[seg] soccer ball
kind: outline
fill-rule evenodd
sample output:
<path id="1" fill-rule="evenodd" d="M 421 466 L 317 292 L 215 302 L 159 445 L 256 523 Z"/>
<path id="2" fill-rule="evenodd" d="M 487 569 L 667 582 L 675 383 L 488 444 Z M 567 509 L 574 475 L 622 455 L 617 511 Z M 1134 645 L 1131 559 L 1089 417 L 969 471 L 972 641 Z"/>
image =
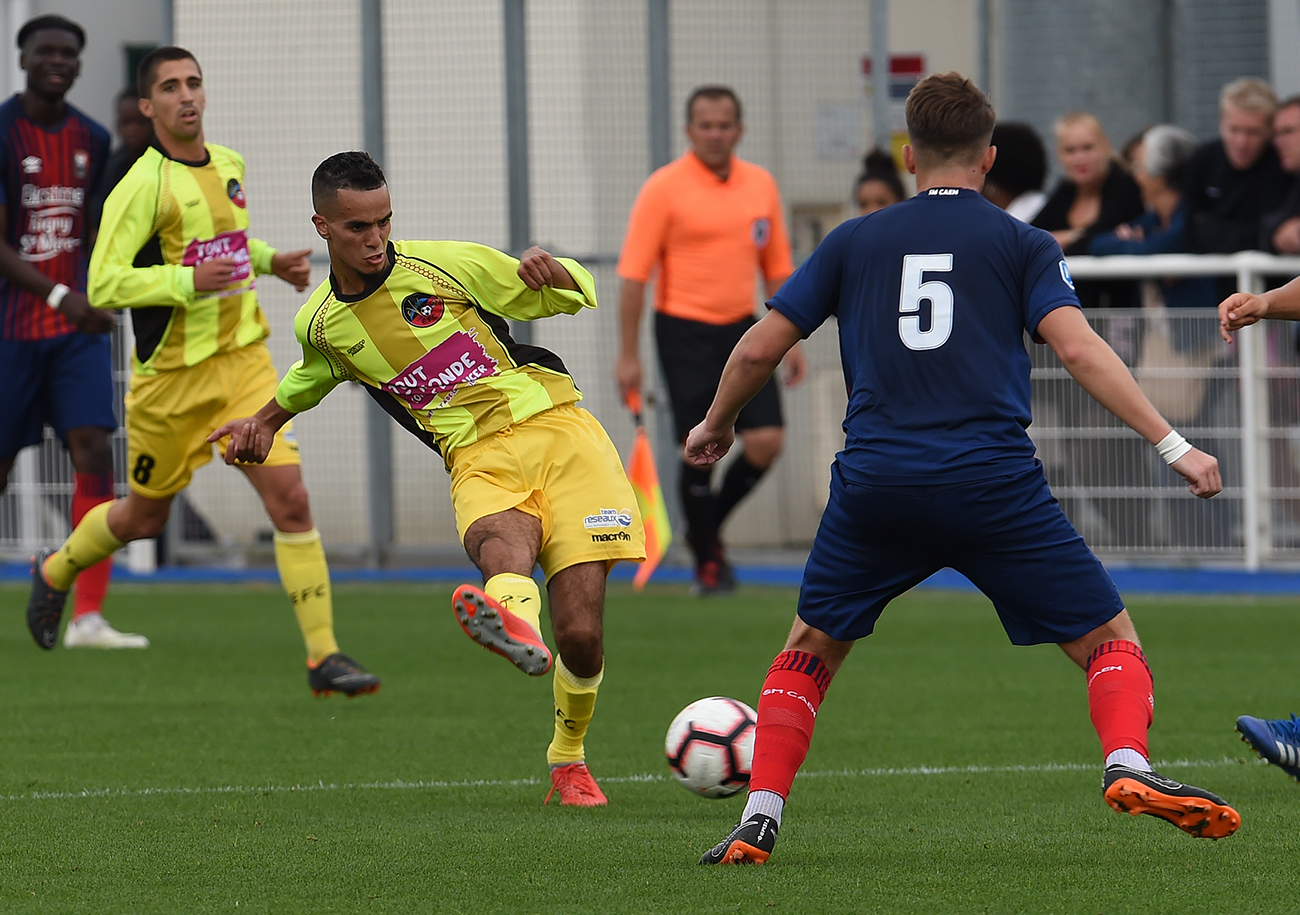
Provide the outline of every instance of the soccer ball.
<path id="1" fill-rule="evenodd" d="M 665 756 L 676 778 L 689 790 L 708 798 L 724 798 L 735 794 L 747 786 L 750 778 L 757 719 L 755 711 L 744 703 L 729 697 L 709 697 L 692 702 L 676 716 L 668 728 L 665 744 Z"/>

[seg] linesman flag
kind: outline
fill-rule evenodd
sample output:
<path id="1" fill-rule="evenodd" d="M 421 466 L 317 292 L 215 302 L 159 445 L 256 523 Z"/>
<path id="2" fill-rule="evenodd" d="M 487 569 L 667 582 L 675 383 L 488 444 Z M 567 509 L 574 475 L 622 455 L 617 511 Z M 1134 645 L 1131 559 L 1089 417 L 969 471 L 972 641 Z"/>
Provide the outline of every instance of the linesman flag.
<path id="1" fill-rule="evenodd" d="M 659 564 L 672 540 L 672 536 L 667 509 L 648 437 L 642 419 L 640 393 L 634 390 L 627 395 L 627 406 L 633 414 L 636 427 L 634 443 L 628 467 L 628 476 L 633 488 L 644 524 L 646 547 L 646 559 L 636 571 L 633 581 L 635 590 L 640 591 Z"/>

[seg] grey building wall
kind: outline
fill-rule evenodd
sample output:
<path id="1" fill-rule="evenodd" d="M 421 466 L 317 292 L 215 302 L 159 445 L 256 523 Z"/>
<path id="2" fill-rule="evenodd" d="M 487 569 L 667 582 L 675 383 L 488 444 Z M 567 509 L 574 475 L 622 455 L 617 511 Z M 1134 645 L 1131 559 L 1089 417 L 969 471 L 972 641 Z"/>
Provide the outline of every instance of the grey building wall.
<path id="1" fill-rule="evenodd" d="M 994 19 L 991 28 L 995 59 L 994 102 L 1002 119 L 1029 121 L 1051 145 L 1053 119 L 1069 110 L 1088 110 L 1099 118 L 1117 148 L 1130 136 L 1153 122 L 1175 122 L 1203 139 L 1216 134 L 1218 92 L 1223 84 L 1241 75 L 1269 77 L 1269 10 L 1267 0 L 998 0 L 991 5 Z"/>

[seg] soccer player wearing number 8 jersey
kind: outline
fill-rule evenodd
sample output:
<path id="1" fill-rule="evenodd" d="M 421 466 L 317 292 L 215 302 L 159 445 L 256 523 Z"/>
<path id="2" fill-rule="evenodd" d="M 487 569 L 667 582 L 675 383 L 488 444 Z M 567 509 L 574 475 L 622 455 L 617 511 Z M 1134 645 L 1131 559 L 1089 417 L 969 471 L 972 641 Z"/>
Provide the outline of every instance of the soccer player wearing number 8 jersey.
<path id="1" fill-rule="evenodd" d="M 130 494 L 90 510 L 59 550 L 39 552 L 34 565 L 27 624 L 39 645 L 54 637 L 68 588 L 80 572 L 131 541 L 161 534 L 174 496 L 187 486 L 195 470 L 212 459 L 211 429 L 262 404 L 275 388 L 277 375 L 264 341 L 270 328 L 255 295 L 255 276 L 271 273 L 302 290 L 310 281 L 309 249 L 281 253 L 250 235 L 241 156 L 233 151 L 204 141 L 202 117 L 206 100 L 201 71 L 192 53 L 178 47 L 156 48 L 140 62 L 138 78 L 142 112 L 152 120 L 156 139 L 106 199 L 101 229 L 90 263 L 90 300 L 98 308 L 131 308 L 136 341 L 126 409 Z M 379 680 L 339 650 L 334 636 L 329 571 L 302 479 L 299 454 L 287 427 L 279 433 L 282 446 L 265 465 L 240 467 L 261 498 L 274 527 L 275 564 L 292 603 L 307 647 L 308 685 L 317 695 L 342 692 L 350 696 L 377 691 Z"/>
<path id="2" fill-rule="evenodd" d="M 737 410 L 766 380 L 789 347 L 834 315 L 849 394 L 845 445 L 833 465 L 830 497 L 805 570 L 793 630 L 762 684 L 749 800 L 739 825 L 700 863 L 761 863 L 770 855 L 792 781 L 807 752 L 819 706 L 855 640 L 869 635 L 887 603 L 945 566 L 965 574 L 991 600 L 1013 644 L 1057 643 L 1083 671 L 1092 721 L 1103 746 L 1103 797 L 1115 810 L 1164 818 L 1195 837 L 1223 838 L 1238 829 L 1240 815 L 1214 794 L 1164 778 L 1151 771 L 1146 740 L 1153 709 L 1152 678 L 1132 622 L 1110 578 L 1053 500 L 1030 438 L 1030 365 L 1024 337 L 1049 344 L 1082 388 L 1154 446 L 1200 498 L 1222 490 L 1217 460 L 1187 444 L 1145 398 L 1129 371 L 1083 317 L 1059 246 L 1046 232 L 1024 225 L 983 198 L 978 191 L 997 151 L 989 145 L 995 115 L 985 96 L 969 81 L 952 72 L 920 81 L 905 103 L 909 138 L 904 160 L 919 182 L 915 198 L 836 227 L 769 303 L 771 311 L 736 345 L 706 419 L 687 436 L 686 459 L 708 465 L 727 452 Z"/>

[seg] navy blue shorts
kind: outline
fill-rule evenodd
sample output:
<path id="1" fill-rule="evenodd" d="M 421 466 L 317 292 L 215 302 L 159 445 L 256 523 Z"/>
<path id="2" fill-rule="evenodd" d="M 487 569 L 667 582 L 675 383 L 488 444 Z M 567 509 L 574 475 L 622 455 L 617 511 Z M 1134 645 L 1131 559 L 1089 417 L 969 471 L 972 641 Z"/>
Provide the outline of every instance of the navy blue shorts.
<path id="1" fill-rule="evenodd" d="M 730 325 L 714 325 L 673 317 L 655 312 L 656 342 L 679 441 L 684 441 L 691 429 L 703 420 L 716 393 L 723 369 L 732 351 L 746 331 L 757 322 L 752 317 Z M 783 426 L 783 420 L 779 390 L 774 375 L 740 411 L 735 426 L 736 430 Z"/>
<path id="2" fill-rule="evenodd" d="M 0 459 L 10 459 L 25 447 L 39 443 L 43 437 L 43 426 L 48 424 L 65 443 L 68 430 L 85 426 L 97 426 L 110 430 L 117 428 L 111 365 L 111 340 L 109 334 L 93 335 L 74 333 L 46 340 L 30 341 L 0 340 L 0 386 L 5 402 L 0 412 Z"/>
<path id="3" fill-rule="evenodd" d="M 804 572 L 797 614 L 804 622 L 843 642 L 868 636 L 887 603 L 946 566 L 963 574 L 991 600 L 1013 645 L 1072 642 L 1116 616 L 1124 607 L 1113 581 L 1063 513 L 1049 489 L 1040 464 L 1003 477 L 958 484 L 904 487 L 871 486 L 847 480 L 838 463 L 833 466 L 829 501 Z"/>

